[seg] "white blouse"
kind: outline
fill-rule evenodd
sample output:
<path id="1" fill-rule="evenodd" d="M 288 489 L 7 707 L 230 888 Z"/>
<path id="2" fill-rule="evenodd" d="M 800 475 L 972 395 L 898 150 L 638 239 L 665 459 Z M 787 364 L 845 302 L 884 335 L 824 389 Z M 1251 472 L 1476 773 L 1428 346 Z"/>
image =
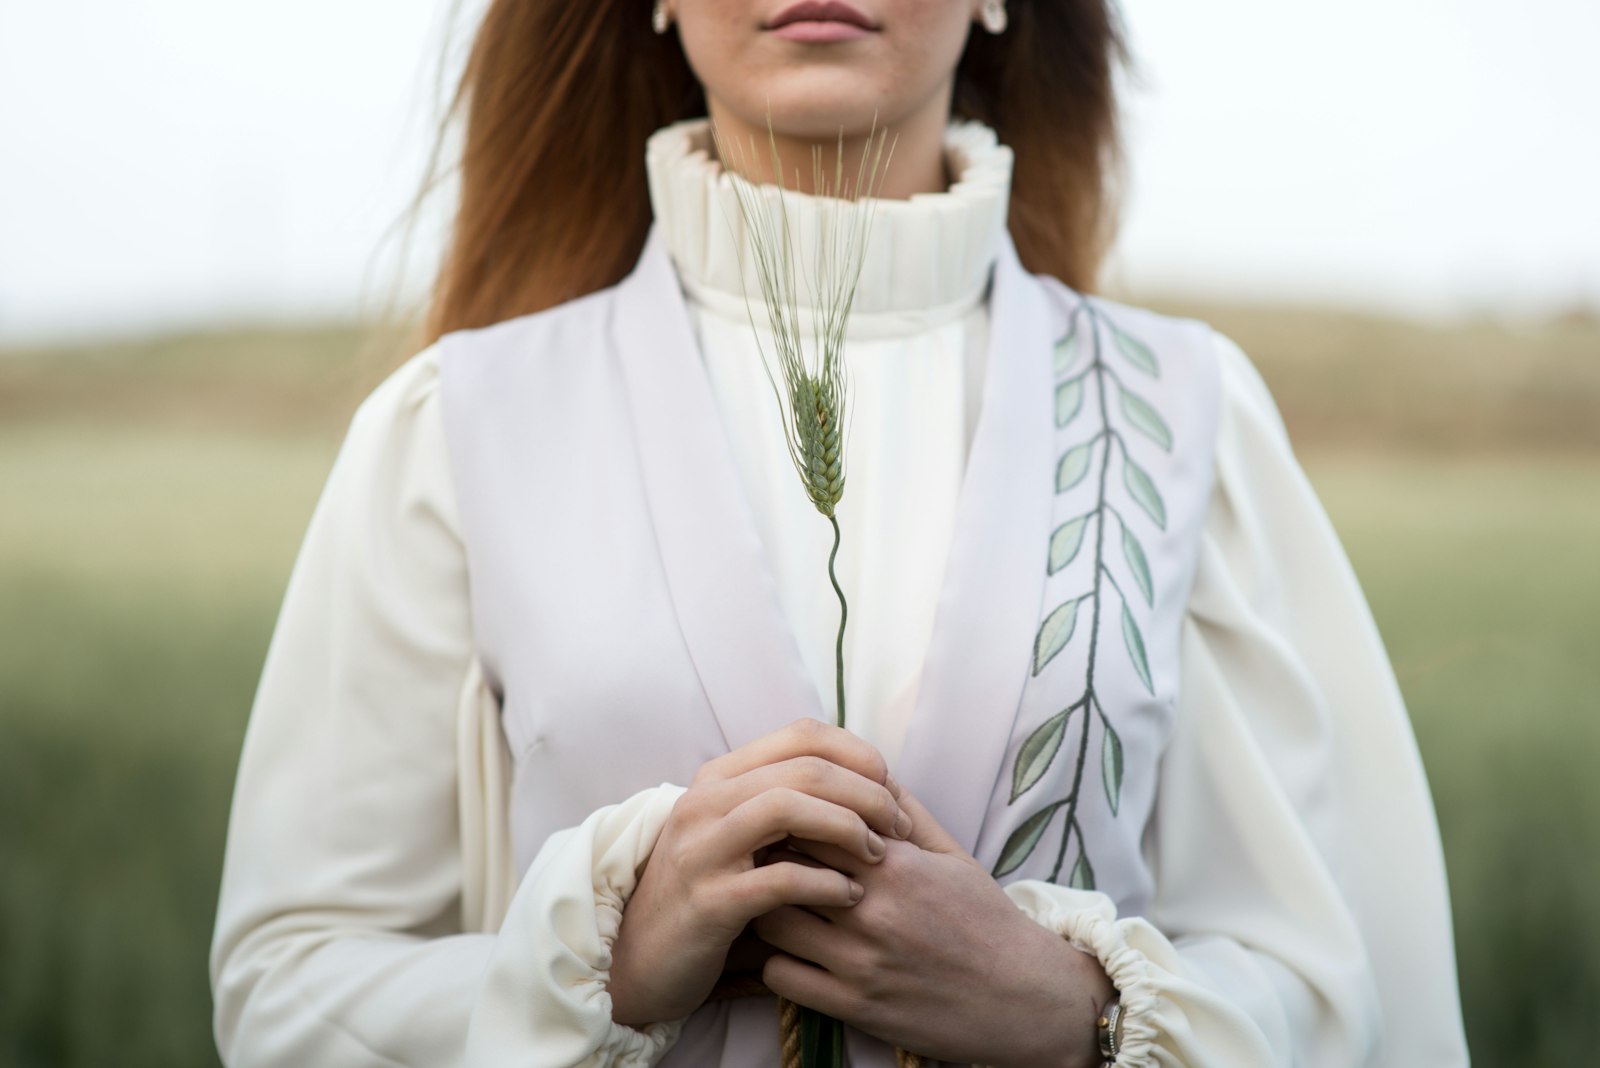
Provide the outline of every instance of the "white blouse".
<path id="1" fill-rule="evenodd" d="M 312 518 L 292 575 L 256 696 L 236 787 L 211 964 L 218 1044 L 227 1065 L 498 1065 L 516 1047 L 519 1064 L 651 1065 L 671 1047 L 681 1020 L 636 1030 L 612 1023 L 605 987 L 611 942 L 636 874 L 682 787 L 664 786 L 606 808 L 548 842 L 510 899 L 482 904 L 504 815 L 472 809 L 464 782 L 497 775 L 490 755 L 479 769 L 456 710 L 477 682 L 466 568 L 440 403 L 438 349 L 430 346 L 395 371 L 358 409 Z M 1247 357 L 1220 335 L 1221 405 L 1214 488 L 1181 640 L 1181 696 L 1144 845 L 1156 892 L 1144 917 L 1119 917 L 1106 894 L 1024 879 L 1005 888 L 1027 914 L 1098 956 L 1124 997 L 1127 1043 L 1117 1065 L 1464 1065 L 1465 1059 L 1444 875 L 1433 811 L 1404 708 L 1375 626 L 1335 535 L 1294 457 L 1272 400 Z M 862 389 L 842 523 L 852 613 L 928 613 L 916 590 L 947 553 L 949 480 L 957 479 L 970 427 L 967 354 L 983 320 L 966 275 L 950 314 L 875 338 L 853 336 L 849 354 Z M 823 571 L 832 530 L 813 513 L 798 541 L 784 541 L 797 478 L 763 436 L 774 420 L 728 421 L 784 592 L 821 693 L 832 694 L 834 602 Z M 851 666 L 847 699 L 860 730 L 892 750 L 927 625 L 905 628 L 905 642 Z M 684 274 L 718 396 L 743 412 L 763 390 L 708 272 Z M 889 436 L 928 435 L 926 542 L 914 557 L 894 561 L 873 540 L 896 520 L 870 506 L 916 458 L 893 456 Z M 926 372 L 937 403 L 926 423 L 894 398 L 907 376 Z M 1359 841 L 1362 849 L 1330 859 L 1327 841 Z M 950 261 L 982 270 L 980 254 Z"/>
<path id="2" fill-rule="evenodd" d="M 914 705 L 954 526 L 957 501 L 980 406 L 988 327 L 987 288 L 1005 225 L 1012 154 L 986 125 L 953 121 L 945 134 L 945 156 L 953 180 L 947 191 L 878 203 L 848 325 L 843 358 L 850 389 L 845 491 L 838 513 L 843 534 L 836 569 L 848 606 L 844 661 L 847 725 L 895 762 Z M 740 263 L 745 231 L 731 184 L 710 152 L 709 122 L 702 118 L 676 123 L 651 136 L 646 155 L 652 202 L 686 297 L 689 314 L 756 522 L 779 585 L 780 599 L 829 716 L 835 714 L 835 649 L 840 607 L 826 571 L 833 529 L 809 501 L 789 457 L 772 388 L 751 339 L 754 316 L 762 353 L 773 354 L 773 337 L 752 262 Z M 793 191 L 785 196 L 796 234 L 796 278 L 813 278 L 822 199 Z M 807 346 L 815 345 L 809 289 L 802 287 L 795 300 Z"/>

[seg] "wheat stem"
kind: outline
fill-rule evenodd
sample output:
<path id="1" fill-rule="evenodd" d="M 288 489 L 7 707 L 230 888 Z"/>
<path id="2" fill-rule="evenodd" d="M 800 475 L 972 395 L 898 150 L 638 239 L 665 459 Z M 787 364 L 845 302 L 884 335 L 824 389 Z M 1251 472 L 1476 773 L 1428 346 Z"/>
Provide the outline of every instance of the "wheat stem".
<path id="1" fill-rule="evenodd" d="M 768 125 L 776 197 L 768 196 L 748 178 L 742 148 L 725 144 L 713 123 L 716 147 L 727 168 L 754 255 L 754 267 L 773 337 L 773 358 L 769 361 L 746 289 L 746 309 L 766 376 L 778 403 L 787 450 L 811 502 L 831 523 L 835 537 L 828 561 L 828 575 L 841 607 L 835 650 L 836 722 L 842 729 L 846 723 L 843 650 L 848 606 L 835 569 L 842 536 L 836 512 L 844 491 L 848 392 L 843 352 L 847 324 L 862 269 L 875 206 L 873 179 L 880 175 L 886 131 L 874 139 L 876 118 L 867 141 L 854 188 L 843 181 L 843 130 L 839 137 L 832 191 L 838 201 L 819 204 L 813 277 L 804 279 L 810 291 L 815 358 L 808 361 L 803 342 L 794 267 L 796 236 L 791 233 L 776 137 L 769 114 Z M 790 1016 L 786 1008 L 784 1031 L 788 1039 L 801 1037 L 795 1050 L 804 1068 L 843 1065 L 843 1024 L 816 1010 L 800 1007 Z M 820 145 L 812 151 L 814 190 L 825 197 L 830 190 L 823 171 Z M 775 224 L 768 207 L 775 198 L 779 222 Z M 744 245 L 740 245 L 741 281 L 744 276 Z"/>
<path id="2" fill-rule="evenodd" d="M 835 574 L 834 565 L 842 537 L 836 516 L 829 516 L 834 532 L 834 543 L 829 558 L 829 576 L 840 603 L 840 619 L 836 642 L 836 711 L 837 725 L 842 728 L 845 724 L 845 701 L 844 678 L 843 645 L 847 615 L 847 606 L 845 596 Z"/>

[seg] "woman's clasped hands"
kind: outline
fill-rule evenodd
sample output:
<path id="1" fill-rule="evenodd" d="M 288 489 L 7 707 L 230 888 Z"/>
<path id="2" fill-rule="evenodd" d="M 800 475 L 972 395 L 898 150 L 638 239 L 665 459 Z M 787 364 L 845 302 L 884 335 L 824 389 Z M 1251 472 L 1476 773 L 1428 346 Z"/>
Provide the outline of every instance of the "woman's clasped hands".
<path id="1" fill-rule="evenodd" d="M 1032 921 L 909 792 L 893 781 L 877 748 L 843 729 L 806 717 L 705 764 L 672 810 L 625 911 L 613 952 L 610 986 L 615 1021 L 633 1026 L 687 1016 L 704 1002 L 731 961 L 758 939 L 762 979 L 774 992 L 898 1046 L 941 1060 L 1007 1066 L 1092 1064 L 1094 1013 L 1113 990 L 1098 962 Z"/>
<path id="2" fill-rule="evenodd" d="M 911 817 L 899 807 L 884 760 L 875 748 L 845 730 L 805 717 L 704 764 L 672 810 L 626 908 L 614 948 L 609 988 L 616 1022 L 635 1025 L 686 1016 L 704 1002 L 724 970 L 730 948 L 750 921 L 781 906 L 851 906 L 863 896 L 864 886 L 844 873 L 801 858 L 766 863 L 772 846 L 792 836 L 830 845 L 870 867 L 887 855 L 887 839 L 904 839 L 911 831 Z"/>

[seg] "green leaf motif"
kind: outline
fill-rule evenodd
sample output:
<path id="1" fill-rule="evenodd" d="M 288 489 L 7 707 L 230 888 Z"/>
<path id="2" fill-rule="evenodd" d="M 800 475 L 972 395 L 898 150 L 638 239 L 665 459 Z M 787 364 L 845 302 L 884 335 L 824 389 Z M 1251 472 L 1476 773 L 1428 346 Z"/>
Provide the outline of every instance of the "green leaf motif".
<path id="1" fill-rule="evenodd" d="M 1136 671 L 1147 690 L 1154 695 L 1152 679 L 1147 659 L 1145 645 L 1140 631 L 1125 601 L 1122 606 L 1122 628 L 1126 646 Z"/>
<path id="2" fill-rule="evenodd" d="M 1113 816 L 1117 816 L 1123 775 L 1123 750 L 1119 734 L 1106 722 L 1102 748 L 1102 777 L 1108 802 Z"/>
<path id="3" fill-rule="evenodd" d="M 1124 524 L 1122 528 L 1122 546 L 1125 558 L 1137 584 L 1148 605 L 1153 607 L 1153 583 L 1147 559 L 1141 545 Z"/>
<path id="4" fill-rule="evenodd" d="M 1071 563 L 1081 548 L 1090 513 L 1059 525 L 1052 534 L 1050 541 L 1047 574 L 1054 574 Z"/>
<path id="5" fill-rule="evenodd" d="M 1081 481 L 1089 470 L 1093 441 L 1091 440 L 1068 450 L 1060 459 L 1056 474 L 1056 492 L 1061 493 L 1070 489 Z"/>
<path id="6" fill-rule="evenodd" d="M 1033 674 L 1037 676 L 1046 664 L 1064 648 L 1070 639 L 1074 630 L 1077 611 L 1081 598 L 1076 598 L 1060 605 L 1049 614 L 1041 626 L 1036 637 Z"/>
<path id="7" fill-rule="evenodd" d="M 1054 352 L 1054 370 L 1057 375 L 1066 373 L 1076 360 L 1079 349 L 1079 335 L 1075 326 L 1072 331 L 1061 341 L 1056 344 Z"/>
<path id="8" fill-rule="evenodd" d="M 997 879 L 1015 871 L 1027 858 L 1035 848 L 1055 811 L 1065 802 L 1054 802 L 1028 818 L 1008 837 L 992 874 Z"/>
<path id="9" fill-rule="evenodd" d="M 1070 423 L 1081 410 L 1085 392 L 1084 385 L 1084 378 L 1080 376 L 1062 383 L 1056 388 L 1055 405 L 1055 419 L 1057 427 L 1063 427 Z"/>
<path id="10" fill-rule="evenodd" d="M 1159 377 L 1159 365 L 1153 353 L 1144 343 L 1113 326 L 1113 331 L 1118 349 L 1134 366 L 1153 377 Z"/>
<path id="11" fill-rule="evenodd" d="M 1125 389 L 1120 389 L 1120 395 L 1122 411 L 1132 425 L 1167 451 L 1171 451 L 1173 439 L 1170 429 L 1154 407 L 1137 395 Z"/>
<path id="12" fill-rule="evenodd" d="M 1080 848 L 1079 854 L 1071 872 L 1069 883 L 1070 888 L 1084 890 L 1092 890 L 1096 889 L 1094 872 L 1086 853 Z"/>
<path id="13" fill-rule="evenodd" d="M 1124 448 L 1124 483 L 1131 496 L 1161 529 L 1165 531 L 1166 517 L 1164 502 L 1151 477 L 1129 457 Z"/>
<path id="14" fill-rule="evenodd" d="M 1011 793 L 1008 803 L 1013 803 L 1024 793 L 1036 784 L 1053 761 L 1062 743 L 1068 719 L 1073 709 L 1069 708 L 1056 714 L 1031 733 L 1022 746 L 1014 766 Z"/>

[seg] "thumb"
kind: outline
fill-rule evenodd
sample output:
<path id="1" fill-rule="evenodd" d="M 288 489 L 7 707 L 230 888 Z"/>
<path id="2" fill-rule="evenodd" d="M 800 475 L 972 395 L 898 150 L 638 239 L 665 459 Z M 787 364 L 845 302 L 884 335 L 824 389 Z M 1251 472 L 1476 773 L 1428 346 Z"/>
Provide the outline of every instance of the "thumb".
<path id="1" fill-rule="evenodd" d="M 938 822 L 927 808 L 903 784 L 899 784 L 901 790 L 898 800 L 899 806 L 911 816 L 913 824 L 908 841 L 928 851 L 965 856 L 966 851 Z"/>

